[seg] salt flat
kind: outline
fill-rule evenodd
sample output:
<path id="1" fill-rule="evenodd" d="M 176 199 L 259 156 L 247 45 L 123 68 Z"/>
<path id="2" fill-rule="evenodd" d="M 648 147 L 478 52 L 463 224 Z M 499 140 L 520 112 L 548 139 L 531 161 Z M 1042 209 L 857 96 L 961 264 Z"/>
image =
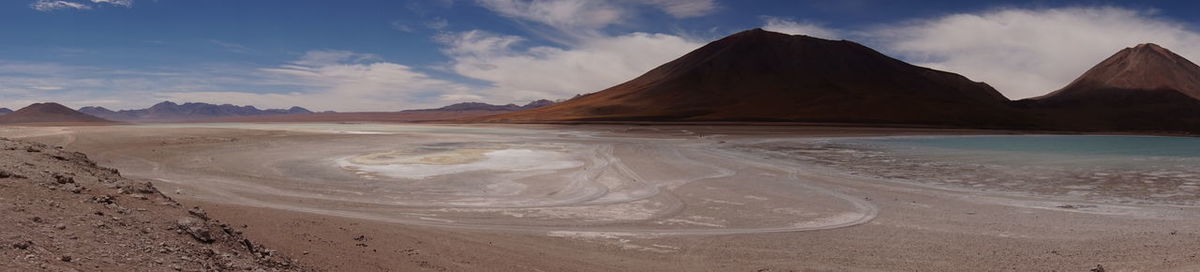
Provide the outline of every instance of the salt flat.
<path id="1" fill-rule="evenodd" d="M 1196 238 L 1200 212 L 1191 206 L 1164 202 L 1113 202 L 1006 186 L 977 189 L 920 174 L 920 166 L 896 170 L 880 159 L 854 158 L 852 149 L 813 148 L 806 141 L 833 137 L 911 134 L 965 134 L 998 132 L 847 128 L 718 126 L 513 126 L 334 124 L 189 124 L 104 127 L 40 128 L 46 133 L 21 132 L 29 139 L 82 150 L 104 165 L 119 169 L 127 176 L 150 180 L 173 197 L 250 226 L 247 234 L 330 270 L 378 270 L 401 267 L 453 270 L 532 270 L 740 271 L 761 269 L 904 270 L 1086 270 L 1101 264 L 1110 269 L 1196 270 Z M 909 173 L 901 178 L 887 173 Z"/>

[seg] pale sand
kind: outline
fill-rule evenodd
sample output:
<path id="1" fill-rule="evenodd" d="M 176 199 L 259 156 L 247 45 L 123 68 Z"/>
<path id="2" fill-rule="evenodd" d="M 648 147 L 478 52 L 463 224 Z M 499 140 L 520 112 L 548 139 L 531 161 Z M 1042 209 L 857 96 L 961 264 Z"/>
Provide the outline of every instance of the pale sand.
<path id="1" fill-rule="evenodd" d="M 248 225 L 247 234 L 304 262 L 333 271 L 390 271 L 427 270 L 476 271 L 725 271 L 847 270 L 856 271 L 1085 271 L 1102 263 L 1108 271 L 1193 271 L 1200 268 L 1197 243 L 1200 209 L 1179 206 L 1098 204 L 1075 199 L 1048 199 L 1037 195 L 982 192 L 893 181 L 845 174 L 834 169 L 729 148 L 779 138 L 860 135 L 991 133 L 997 132 L 890 129 L 686 126 L 494 126 L 321 125 L 264 127 L 278 130 L 250 130 L 224 125 L 199 128 L 157 127 L 81 127 L 44 133 L 21 131 L 31 139 L 84 151 L 103 165 L 118 168 L 127 176 L 155 180 L 157 185 L 185 203 L 204 207 L 216 218 Z M 490 162 L 475 150 L 530 150 L 552 154 L 553 162 L 534 161 L 536 166 L 570 162 L 556 167 L 528 167 L 529 161 L 437 172 L 417 180 L 357 173 L 338 167 L 337 159 L 412 149 L 445 150 L 429 163 L 402 159 L 390 165 L 445 167 Z M 1094 205 L 1104 209 L 1063 209 L 1063 204 Z M 347 134 L 343 131 L 363 131 L 371 134 Z"/>

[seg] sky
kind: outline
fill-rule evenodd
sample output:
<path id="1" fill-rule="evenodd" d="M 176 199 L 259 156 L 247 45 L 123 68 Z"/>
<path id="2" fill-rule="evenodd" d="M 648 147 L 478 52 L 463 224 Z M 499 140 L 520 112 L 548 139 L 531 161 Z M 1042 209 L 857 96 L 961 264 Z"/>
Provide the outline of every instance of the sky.
<path id="1" fill-rule="evenodd" d="M 762 0 L 253 0 L 5 0 L 0 1 L 0 107 L 19 108 L 34 102 L 55 101 L 72 107 L 103 106 L 112 109 L 144 108 L 160 101 L 226 103 L 272 108 L 300 106 L 314 110 L 383 111 L 436 107 L 459 102 L 524 103 L 538 99 L 563 99 L 600 90 L 625 81 L 721 37 L 752 28 L 858 42 L 909 63 L 958 73 L 988 83 L 1012 99 L 1035 97 L 1062 87 L 1092 66 L 1121 49 L 1152 41 L 1190 59 L 1200 60 L 1200 18 L 1191 11 L 1200 10 L 1200 1 L 919 1 L 853 0 L 834 1 Z"/>

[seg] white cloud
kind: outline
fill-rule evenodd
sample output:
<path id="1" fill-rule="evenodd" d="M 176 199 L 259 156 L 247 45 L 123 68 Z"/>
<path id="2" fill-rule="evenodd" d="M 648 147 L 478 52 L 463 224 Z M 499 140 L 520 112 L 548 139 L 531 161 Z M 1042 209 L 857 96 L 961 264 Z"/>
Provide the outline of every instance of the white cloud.
<path id="1" fill-rule="evenodd" d="M 517 48 L 517 44 L 523 42 L 524 38 L 495 34 L 476 30 L 442 36 L 439 40 L 448 46 L 444 51 L 452 60 L 449 69 L 460 75 L 488 82 L 492 85 L 490 89 L 482 92 L 485 96 L 503 103 L 545 99 L 568 98 L 576 94 L 595 92 L 631 79 L 657 66 L 674 59 L 702 45 L 678 36 L 662 34 L 633 33 L 619 36 L 590 38 L 568 48 L 541 46 L 524 49 Z"/>
<path id="2" fill-rule="evenodd" d="M 91 6 L 83 3 L 74 2 L 70 1 L 54 0 L 38 0 L 30 5 L 31 8 L 40 11 L 49 11 L 63 9 L 71 9 L 84 10 L 91 9 Z"/>
<path id="3" fill-rule="evenodd" d="M 64 9 L 87 10 L 94 8 L 93 6 L 81 1 L 73 0 L 37 0 L 29 6 L 33 9 L 43 12 Z M 134 1 L 132 0 L 90 0 L 91 3 L 101 5 L 105 5 L 120 6 L 128 8 L 133 7 Z"/>
<path id="4" fill-rule="evenodd" d="M 91 0 L 92 3 L 103 4 L 107 4 L 126 7 L 128 8 L 133 6 L 134 2 L 133 0 Z"/>
<path id="5" fill-rule="evenodd" d="M 970 14 L 956 14 L 893 26 L 881 27 L 868 32 L 869 38 L 877 40 L 885 49 L 917 64 L 964 74 L 974 80 L 987 82 L 1011 98 L 1017 99 L 1042 95 L 1064 86 L 1092 66 L 1123 48 L 1149 42 L 1157 43 L 1189 59 L 1200 60 L 1200 35 L 1183 24 L 1159 17 L 1154 12 L 1108 7 L 1077 7 L 1048 9 L 1002 9 Z"/>
<path id="6" fill-rule="evenodd" d="M 781 18 L 767 16 L 769 17 L 764 17 L 765 23 L 764 30 L 794 35 L 804 35 L 827 39 L 839 39 L 840 36 L 837 31 L 824 27 L 818 24 L 797 22 Z"/>
<path id="7" fill-rule="evenodd" d="M 484 101 L 487 96 L 477 92 L 483 88 L 436 78 L 408 66 L 385 61 L 377 55 L 345 51 L 320 50 L 310 51 L 293 61 L 272 67 L 231 66 L 227 65 L 153 68 L 150 72 L 134 70 L 116 70 L 99 67 L 76 66 L 47 63 L 15 62 L 0 60 L 0 98 L 0 107 L 19 108 L 34 102 L 55 101 L 72 107 L 103 106 L 112 109 L 143 108 L 161 101 L 247 104 L 267 108 L 301 106 L 316 110 L 361 111 L 392 111 L 417 108 L 438 107 L 457 102 Z"/>
<path id="8" fill-rule="evenodd" d="M 557 44 L 553 46 L 538 45 L 524 37 L 499 34 L 478 30 L 442 34 L 436 39 L 446 45 L 443 52 L 451 58 L 447 70 L 466 77 L 487 82 L 491 88 L 478 92 L 488 101 L 500 103 L 517 103 L 534 99 L 551 99 L 568 98 L 577 94 L 595 92 L 631 79 L 699 47 L 701 43 L 677 35 L 634 32 L 618 35 L 607 34 L 604 29 L 609 26 L 627 23 L 640 9 L 649 7 L 679 18 L 703 16 L 719 8 L 713 0 L 476 0 L 476 3 L 502 16 L 515 19 L 532 35 Z"/>
<path id="9" fill-rule="evenodd" d="M 626 10 L 608 1 L 584 0 L 476 0 L 480 5 L 506 17 L 536 22 L 560 29 L 592 29 L 604 27 L 617 22 L 625 16 Z"/>
<path id="10" fill-rule="evenodd" d="M 503 16 L 543 24 L 559 30 L 582 31 L 594 30 L 621 23 L 630 17 L 636 10 L 646 6 L 654 7 L 676 18 L 698 17 L 709 14 L 717 9 L 717 4 L 712 0 L 476 0 L 478 4 Z"/>
<path id="11" fill-rule="evenodd" d="M 643 3 L 658 7 L 667 13 L 677 18 L 684 18 L 704 16 L 711 13 L 717 9 L 717 5 L 714 0 L 625 0 L 636 3 Z"/>
<path id="12" fill-rule="evenodd" d="M 258 69 L 266 74 L 268 83 L 299 87 L 302 91 L 286 93 L 218 92 L 195 92 L 162 94 L 186 101 L 207 101 L 213 99 L 231 100 L 268 107 L 283 107 L 291 105 L 304 105 L 317 108 L 347 111 L 364 111 L 368 110 L 391 111 L 421 107 L 439 106 L 448 102 L 458 102 L 472 91 L 468 86 L 432 77 L 405 65 L 382 61 L 378 56 L 346 51 L 310 51 L 298 60 L 278 67 Z"/>

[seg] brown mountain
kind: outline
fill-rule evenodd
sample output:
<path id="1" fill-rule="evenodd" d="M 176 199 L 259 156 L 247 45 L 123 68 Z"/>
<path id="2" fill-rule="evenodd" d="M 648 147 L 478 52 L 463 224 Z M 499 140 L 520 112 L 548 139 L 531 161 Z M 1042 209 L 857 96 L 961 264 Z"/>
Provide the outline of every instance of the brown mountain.
<path id="1" fill-rule="evenodd" d="M 1064 88 L 1041 97 L 1019 101 L 1018 104 L 1036 112 L 1053 127 L 1067 129 L 1106 130 L 1143 130 L 1200 132 L 1200 67 L 1183 57 L 1155 44 L 1143 44 L 1124 49 L 1093 67 Z"/>
<path id="2" fill-rule="evenodd" d="M 93 116 L 84 114 L 57 103 L 48 102 L 46 103 L 36 103 L 8 114 L 0 116 L 0 123 L 5 123 L 9 124 L 16 123 L 111 123 L 113 122 Z"/>
<path id="3" fill-rule="evenodd" d="M 782 121 L 938 125 L 986 127 L 1019 125 L 1025 121 L 1008 106 L 1009 100 L 986 84 L 969 80 L 961 75 L 915 66 L 887 56 L 860 44 L 848 41 L 834 41 L 799 35 L 790 35 L 755 29 L 735 34 L 711 43 L 632 80 L 604 90 L 546 107 L 476 119 L 480 121 L 516 122 L 626 120 L 667 121 Z"/>

